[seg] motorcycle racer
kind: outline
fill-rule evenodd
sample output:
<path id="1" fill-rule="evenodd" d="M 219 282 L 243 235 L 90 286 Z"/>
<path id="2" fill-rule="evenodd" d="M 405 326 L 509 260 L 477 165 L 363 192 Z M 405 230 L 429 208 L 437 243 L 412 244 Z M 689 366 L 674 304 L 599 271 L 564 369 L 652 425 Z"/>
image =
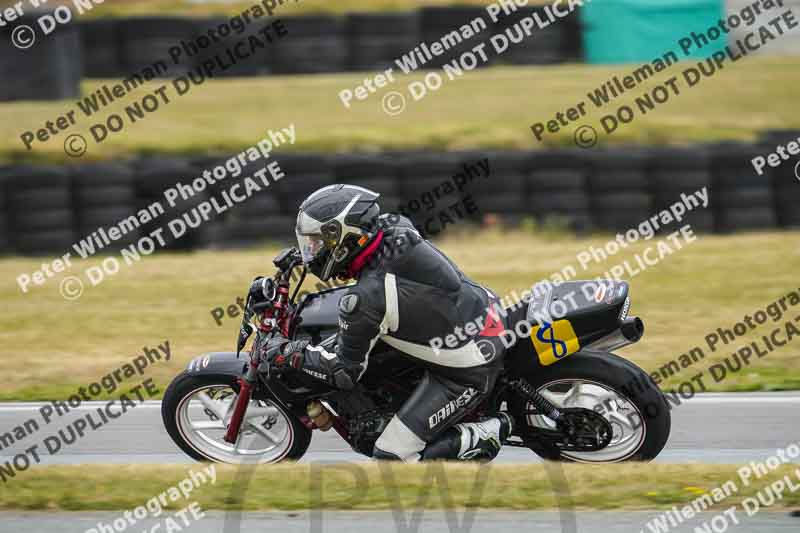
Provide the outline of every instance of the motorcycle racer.
<path id="1" fill-rule="evenodd" d="M 300 206 L 296 227 L 299 250 L 309 271 L 325 282 L 333 277 L 356 280 L 339 302 L 339 327 L 334 352 L 306 341 L 292 341 L 278 336 L 267 345 L 267 358 L 278 368 L 291 367 L 344 390 L 351 390 L 368 368 L 370 352 L 379 339 L 427 369 L 422 380 L 376 441 L 373 458 L 411 462 L 435 459 L 493 459 L 512 430 L 513 420 L 505 412 L 481 422 L 463 423 L 459 422 L 486 398 L 502 368 L 504 346 L 498 336 L 507 327 L 494 308 L 498 296 L 469 279 L 434 245 L 423 238 L 406 217 L 381 213 L 377 193 L 357 186 L 338 184 L 322 188 L 309 196 Z M 479 332 L 463 326 L 477 318 L 483 327 Z M 434 349 L 429 341 L 434 338 L 446 339 L 445 347 Z"/>

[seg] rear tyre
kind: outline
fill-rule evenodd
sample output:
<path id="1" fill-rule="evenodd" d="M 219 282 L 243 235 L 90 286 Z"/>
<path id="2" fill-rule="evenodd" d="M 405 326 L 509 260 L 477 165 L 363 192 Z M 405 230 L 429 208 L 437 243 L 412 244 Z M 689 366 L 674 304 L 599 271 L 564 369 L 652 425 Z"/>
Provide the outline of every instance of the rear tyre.
<path id="1" fill-rule="evenodd" d="M 671 426 L 670 410 L 661 391 L 644 371 L 629 361 L 608 352 L 579 352 L 559 363 L 523 376 L 535 389 L 559 407 L 577 407 L 595 410 L 608 420 L 614 431 L 611 443 L 604 449 L 593 452 L 566 452 L 551 444 L 527 440 L 526 445 L 545 460 L 592 463 L 610 463 L 628 461 L 650 461 L 660 453 L 668 439 Z M 508 410 L 515 418 L 517 427 L 533 426 L 554 429 L 554 424 L 550 419 L 535 413 L 533 405 L 516 395 L 508 401 Z"/>
<path id="2" fill-rule="evenodd" d="M 162 405 L 162 416 L 167 432 L 176 444 L 189 456 L 199 461 L 209 461 L 230 464 L 263 464 L 300 459 L 305 453 L 311 441 L 311 431 L 292 414 L 288 412 L 278 403 L 266 398 L 252 398 L 236 445 L 222 440 L 240 388 L 235 377 L 223 374 L 197 375 L 185 372 L 173 380 L 165 393 Z"/>

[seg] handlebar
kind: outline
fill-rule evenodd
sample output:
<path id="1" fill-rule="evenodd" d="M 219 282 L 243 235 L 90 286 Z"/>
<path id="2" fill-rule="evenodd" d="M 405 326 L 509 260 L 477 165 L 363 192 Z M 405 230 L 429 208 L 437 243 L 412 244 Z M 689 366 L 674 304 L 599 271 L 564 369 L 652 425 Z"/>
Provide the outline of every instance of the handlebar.
<path id="1" fill-rule="evenodd" d="M 290 336 L 290 313 L 292 305 L 306 274 L 305 268 L 292 296 L 289 299 L 290 275 L 294 268 L 303 264 L 302 257 L 299 251 L 295 248 L 287 248 L 272 260 L 278 271 L 273 278 L 269 278 L 260 276 L 254 279 L 249 288 L 237 343 L 237 358 L 240 353 L 253 333 L 259 331 L 256 344 L 266 336 L 276 333 L 286 336 Z M 254 325 L 251 321 L 255 314 L 260 315 L 258 323 Z"/>

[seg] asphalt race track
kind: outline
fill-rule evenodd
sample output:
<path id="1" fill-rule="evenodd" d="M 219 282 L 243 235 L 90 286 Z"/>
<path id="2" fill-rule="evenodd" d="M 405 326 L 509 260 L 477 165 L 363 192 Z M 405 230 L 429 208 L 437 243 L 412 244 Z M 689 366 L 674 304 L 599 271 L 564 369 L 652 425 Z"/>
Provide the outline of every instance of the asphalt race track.
<path id="1" fill-rule="evenodd" d="M 389 512 L 325 512 L 314 516 L 307 513 L 245 513 L 242 522 L 220 512 L 207 512 L 205 517 L 183 529 L 195 533 L 233 533 L 254 531 L 353 533 L 383 531 L 439 533 L 464 532 L 522 533 L 527 531 L 555 533 L 649 533 L 646 523 L 660 513 L 652 511 L 632 512 L 534 512 L 478 511 L 472 524 L 460 510 L 454 523 L 438 511 L 426 511 L 416 520 L 412 509 L 405 509 L 401 519 Z M 800 441 L 796 425 L 800 393 L 741 393 L 700 395 L 672 409 L 673 425 L 671 439 L 657 461 L 667 463 L 705 462 L 735 464 L 764 459 L 791 443 Z M 56 456 L 43 455 L 43 464 L 192 463 L 171 441 L 162 428 L 159 402 L 149 402 L 139 406 L 116 421 L 90 434 Z M 0 533 L 69 532 L 83 533 L 102 522 L 108 523 L 120 516 L 120 512 L 90 513 L 42 513 L 0 512 Z M 316 432 L 304 461 L 358 461 L 367 459 L 354 453 L 333 433 Z M 800 518 L 765 511 L 727 530 L 735 532 L 783 533 L 800 530 Z M 40 403 L 0 404 L 0 429 L 6 431 L 37 415 Z M 0 462 L 6 460 L 60 427 L 54 422 L 35 435 L 1 451 Z M 527 450 L 506 448 L 498 458 L 499 462 L 539 462 L 538 458 Z M 695 529 L 718 514 L 706 513 L 693 520 L 669 529 L 669 533 L 694 533 Z M 149 518 L 129 531 L 149 531 L 160 521 Z M 74 416 L 63 417 L 60 424 L 68 423 L 82 414 L 76 411 Z M 80 409 L 91 409 L 97 406 L 88 404 Z"/>
<path id="2" fill-rule="evenodd" d="M 737 464 L 765 458 L 791 443 L 800 441 L 800 432 L 797 428 L 797 413 L 800 406 L 800 393 L 738 393 L 699 395 L 672 409 L 672 431 L 669 443 L 656 461 L 668 463 L 682 463 L 695 462 Z M 163 429 L 159 402 L 146 402 L 100 429 L 89 433 L 84 438 L 53 456 L 42 454 L 42 464 L 189 463 L 193 462 L 177 448 Z M 325 433 L 316 431 L 304 461 L 358 461 L 367 459 L 355 453 L 332 431 Z M 38 410 L 42 403 L 0 403 L 0 431 L 8 431 L 31 417 L 41 422 Z M 34 435 L 0 451 L 0 462 L 6 461 L 80 416 L 77 410 L 42 428 Z M 538 457 L 526 449 L 504 448 L 497 460 L 501 462 L 539 462 Z M 93 410 L 100 404 L 86 403 L 78 409 Z"/>
<path id="3" fill-rule="evenodd" d="M 321 512 L 314 516 L 307 513 L 247 513 L 240 522 L 234 514 L 227 516 L 221 512 L 207 512 L 206 516 L 182 530 L 193 533 L 240 533 L 260 532 L 291 533 L 359 533 L 363 532 L 434 533 L 549 533 L 636 533 L 650 531 L 645 525 L 655 512 L 578 512 L 566 517 L 567 526 L 563 526 L 562 517 L 556 512 L 519 512 L 478 510 L 473 516 L 474 522 L 462 511 L 452 514 L 449 521 L 442 511 L 426 511 L 416 518 L 412 509 L 405 509 L 402 516 L 395 517 L 392 512 Z M 106 523 L 119 517 L 121 513 L 106 512 L 102 513 L 0 513 L 0 533 L 86 532 L 101 522 Z M 772 513 L 762 512 L 751 518 L 744 517 L 738 526 L 731 524 L 728 530 L 732 533 L 783 533 L 796 532 L 800 526 L 800 518 L 791 517 L 788 513 Z M 712 520 L 717 513 L 704 513 L 677 527 L 669 529 L 669 533 L 693 533 L 695 527 Z M 149 531 L 159 520 L 151 519 L 137 523 L 130 531 Z"/>

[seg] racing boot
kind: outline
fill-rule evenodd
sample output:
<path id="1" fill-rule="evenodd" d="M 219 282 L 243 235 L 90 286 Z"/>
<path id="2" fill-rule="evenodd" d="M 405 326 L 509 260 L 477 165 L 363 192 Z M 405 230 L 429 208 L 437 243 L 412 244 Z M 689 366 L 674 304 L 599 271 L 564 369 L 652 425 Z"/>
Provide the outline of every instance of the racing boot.
<path id="1" fill-rule="evenodd" d="M 512 433 L 514 421 L 509 414 L 503 412 L 494 417 L 475 423 L 461 423 L 449 429 L 438 439 L 427 446 L 422 452 L 422 460 L 433 460 L 437 459 L 490 461 L 496 457 L 500 450 L 502 443 Z"/>

